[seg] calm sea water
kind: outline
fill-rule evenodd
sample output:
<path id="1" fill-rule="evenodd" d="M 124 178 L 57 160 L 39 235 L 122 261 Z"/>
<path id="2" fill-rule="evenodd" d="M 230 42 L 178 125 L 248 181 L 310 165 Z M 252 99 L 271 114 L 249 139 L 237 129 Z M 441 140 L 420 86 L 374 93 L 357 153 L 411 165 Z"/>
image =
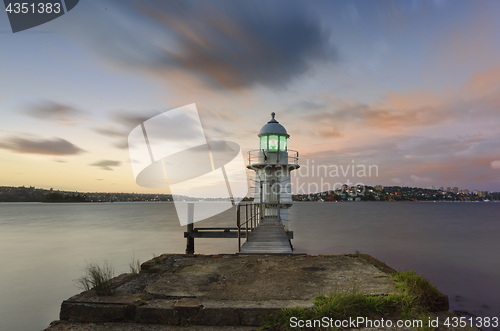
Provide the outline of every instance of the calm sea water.
<path id="1" fill-rule="evenodd" d="M 114 266 L 116 275 L 127 271 L 134 256 L 142 262 L 162 253 L 183 253 L 185 248 L 184 227 L 179 226 L 173 203 L 40 204 L 36 203 L 0 203 L 0 330 L 20 331 L 43 330 L 53 320 L 57 320 L 61 302 L 80 291 L 75 287 L 74 280 L 80 277 L 88 260 L 101 263 L 106 260 Z M 296 252 L 315 254 L 353 253 L 357 250 L 371 255 L 401 271 L 412 269 L 423 275 L 450 297 L 451 310 L 465 310 L 478 316 L 500 317 L 500 203 L 305 203 L 295 203 L 291 213 L 290 228 L 295 232 L 294 247 Z M 196 253 L 234 253 L 237 248 L 235 239 L 196 239 L 195 246 Z M 234 208 L 213 219 L 201 222 L 199 226 L 234 226 Z"/>

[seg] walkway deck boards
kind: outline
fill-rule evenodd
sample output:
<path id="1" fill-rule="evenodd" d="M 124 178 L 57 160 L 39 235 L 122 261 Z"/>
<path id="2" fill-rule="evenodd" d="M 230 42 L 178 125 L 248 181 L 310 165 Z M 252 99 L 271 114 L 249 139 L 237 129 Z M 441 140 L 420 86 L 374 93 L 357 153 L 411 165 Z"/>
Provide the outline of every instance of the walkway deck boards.
<path id="1" fill-rule="evenodd" d="M 247 241 L 241 246 L 240 254 L 252 254 L 275 253 L 285 253 L 292 254 L 292 249 L 290 243 L 283 226 L 279 224 L 274 220 L 270 219 L 264 219 L 257 227 L 249 237 Z"/>

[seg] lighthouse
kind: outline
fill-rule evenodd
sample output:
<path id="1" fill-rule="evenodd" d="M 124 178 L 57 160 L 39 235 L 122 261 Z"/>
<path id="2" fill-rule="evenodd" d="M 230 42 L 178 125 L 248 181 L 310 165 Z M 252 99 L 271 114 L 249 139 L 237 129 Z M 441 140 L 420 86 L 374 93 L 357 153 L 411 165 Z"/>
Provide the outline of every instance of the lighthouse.
<path id="1" fill-rule="evenodd" d="M 282 224 L 288 231 L 289 214 L 289 210 L 292 206 L 292 200 L 290 172 L 300 167 L 298 163 L 298 152 L 293 150 L 288 149 L 288 140 L 290 136 L 284 127 L 275 118 L 275 112 L 271 113 L 272 119 L 267 122 L 261 129 L 258 135 L 259 139 L 259 149 L 250 151 L 248 168 L 255 171 L 255 190 L 254 203 L 260 203 L 261 213 L 261 222 L 274 223 Z"/>

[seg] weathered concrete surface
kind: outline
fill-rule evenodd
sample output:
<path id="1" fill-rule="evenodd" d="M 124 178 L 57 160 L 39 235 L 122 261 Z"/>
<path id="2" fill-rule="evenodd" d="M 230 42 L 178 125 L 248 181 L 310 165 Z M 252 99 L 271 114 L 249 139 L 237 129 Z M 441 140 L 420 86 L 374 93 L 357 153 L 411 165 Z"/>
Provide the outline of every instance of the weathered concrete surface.
<path id="1" fill-rule="evenodd" d="M 232 330 L 228 326 L 259 326 L 261 319 L 284 308 L 301 307 L 313 307 L 313 298 L 321 294 L 328 295 L 334 292 L 356 289 L 368 295 L 381 295 L 396 291 L 393 280 L 379 269 L 385 270 L 384 266 L 378 268 L 358 257 L 350 255 L 327 255 L 317 256 L 295 255 L 164 255 L 142 264 L 141 274 L 134 277 L 122 275 L 114 279 L 116 295 L 104 297 L 95 296 L 94 291 L 87 291 L 72 297 L 62 303 L 60 317 L 65 323 L 53 325 L 46 330 L 53 331 L 63 330 L 84 331 L 88 325 L 73 322 L 85 322 L 94 324 L 93 330 L 100 330 L 96 323 L 105 323 L 114 322 L 106 330 L 119 330 L 112 327 L 124 324 L 137 326 L 132 330 L 178 330 L 171 327 L 157 326 L 166 324 L 177 325 L 201 325 L 224 326 L 224 330 Z M 156 324 L 150 326 L 143 324 Z"/>
<path id="2" fill-rule="evenodd" d="M 173 272 L 165 272 L 159 280 L 148 286 L 145 290 L 154 297 L 160 298 L 179 297 L 196 297 L 200 299 L 250 301 L 285 300 L 311 300 L 316 296 L 323 294 L 327 295 L 339 290 L 347 290 L 355 287 L 367 294 L 383 294 L 395 291 L 394 281 L 375 267 L 364 262 L 360 259 L 344 255 L 329 255 L 317 256 L 295 255 L 264 255 L 254 256 L 228 255 L 218 258 L 211 258 L 201 257 L 197 258 L 179 257 L 174 257 L 172 262 L 157 267 L 166 270 L 173 267 L 177 270 Z"/>

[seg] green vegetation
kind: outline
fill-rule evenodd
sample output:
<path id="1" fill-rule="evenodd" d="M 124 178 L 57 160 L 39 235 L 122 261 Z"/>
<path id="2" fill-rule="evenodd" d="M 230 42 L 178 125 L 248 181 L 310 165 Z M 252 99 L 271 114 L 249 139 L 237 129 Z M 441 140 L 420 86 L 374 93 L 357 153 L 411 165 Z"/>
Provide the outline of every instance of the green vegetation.
<path id="1" fill-rule="evenodd" d="M 398 272 L 392 269 L 387 270 L 386 265 L 376 260 L 378 264 L 374 263 L 378 268 L 387 272 L 388 276 L 396 281 L 396 292 L 383 296 L 365 295 L 355 288 L 342 292 L 335 292 L 328 296 L 321 295 L 314 299 L 314 308 L 310 309 L 302 308 L 283 309 L 280 313 L 275 314 L 263 320 L 262 327 L 274 330 L 290 330 L 289 324 L 291 316 L 304 320 L 316 320 L 326 317 L 336 320 L 343 320 L 351 318 L 364 317 L 372 319 L 381 319 L 422 320 L 422 329 L 431 329 L 428 325 L 429 313 L 434 305 L 442 295 L 436 288 L 421 276 L 414 273 L 414 271 Z M 371 263 L 368 255 L 362 254 L 357 251 L 355 255 Z"/>
<path id="2" fill-rule="evenodd" d="M 147 292 L 143 292 L 139 295 L 139 299 L 133 303 L 137 306 L 141 306 L 145 304 L 146 304 L 146 302 L 152 299 L 152 296 Z"/>
<path id="3" fill-rule="evenodd" d="M 384 319 L 421 320 L 425 329 L 428 329 L 427 322 L 429 316 L 427 306 L 419 304 L 421 301 L 419 297 L 406 293 L 395 293 L 385 296 L 373 296 L 364 294 L 354 289 L 347 292 L 338 292 L 328 296 L 317 296 L 314 301 L 315 306 L 311 309 L 300 308 L 284 309 L 281 312 L 263 320 L 262 327 L 274 330 L 290 330 L 289 323 L 291 317 L 296 317 L 299 319 L 308 320 L 321 319 L 325 317 L 333 318 L 333 320 L 344 320 L 351 318 L 363 317 L 374 319 Z"/>
<path id="4" fill-rule="evenodd" d="M 135 255 L 132 260 L 129 264 L 130 271 L 132 275 L 137 275 L 140 273 L 141 267 L 140 261 L 137 259 L 135 259 Z"/>
<path id="5" fill-rule="evenodd" d="M 90 262 L 84 269 L 86 274 L 77 280 L 76 281 L 78 287 L 86 291 L 93 289 L 95 290 L 96 294 L 101 296 L 114 294 L 114 290 L 112 286 L 112 279 L 114 276 L 114 271 L 112 267 L 105 261 L 102 267 L 94 262 Z"/>
<path id="6" fill-rule="evenodd" d="M 153 253 L 153 257 L 154 265 L 161 263 L 162 261 L 161 257 L 156 255 L 157 254 Z"/>
<path id="7" fill-rule="evenodd" d="M 157 273 L 161 272 L 161 269 L 157 267 L 154 266 L 156 266 L 162 262 L 162 258 L 161 256 L 157 256 L 154 252 L 153 255 L 152 264 L 147 268 L 147 272 L 150 273 Z"/>

